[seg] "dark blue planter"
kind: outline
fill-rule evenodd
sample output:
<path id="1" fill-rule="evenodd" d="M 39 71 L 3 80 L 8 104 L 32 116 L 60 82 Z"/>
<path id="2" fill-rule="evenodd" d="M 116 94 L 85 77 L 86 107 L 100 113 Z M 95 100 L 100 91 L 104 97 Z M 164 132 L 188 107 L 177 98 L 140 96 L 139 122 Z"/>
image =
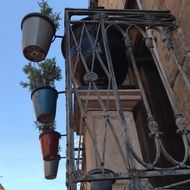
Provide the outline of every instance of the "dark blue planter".
<path id="1" fill-rule="evenodd" d="M 54 121 L 56 112 L 56 108 L 58 93 L 54 88 L 48 87 L 42 87 L 36 89 L 32 92 L 31 96 L 33 103 L 35 114 L 38 122 L 48 124 L 46 123 L 50 123 Z"/>

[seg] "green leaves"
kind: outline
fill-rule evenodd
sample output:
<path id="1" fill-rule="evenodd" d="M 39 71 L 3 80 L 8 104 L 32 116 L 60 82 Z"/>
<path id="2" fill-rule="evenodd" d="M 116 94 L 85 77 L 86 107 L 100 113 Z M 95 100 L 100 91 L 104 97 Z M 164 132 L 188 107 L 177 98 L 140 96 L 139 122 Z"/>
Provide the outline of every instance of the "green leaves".
<path id="1" fill-rule="evenodd" d="M 61 19 L 60 14 L 62 13 L 59 13 L 53 12 L 53 8 L 52 8 L 48 5 L 47 1 L 43 0 L 39 1 L 38 0 L 38 4 L 40 8 L 40 12 L 43 14 L 44 14 L 50 18 L 54 23 L 56 27 L 56 29 L 59 29 L 60 24 L 59 22 Z"/>
<path id="2" fill-rule="evenodd" d="M 55 81 L 59 81 L 62 79 L 60 67 L 56 65 L 56 61 L 55 58 L 51 58 L 53 59 L 46 59 L 43 61 L 39 63 L 33 63 L 29 62 L 28 64 L 23 67 L 23 71 L 27 76 L 28 81 L 25 82 L 21 81 L 20 84 L 23 88 L 30 88 L 28 89 L 32 91 L 36 88 L 46 86 L 53 87 L 54 89 L 55 85 Z"/>
<path id="3" fill-rule="evenodd" d="M 34 121 L 34 123 L 36 127 L 39 131 L 40 133 L 43 132 L 50 131 L 51 130 L 55 130 L 56 126 L 56 122 L 54 120 L 52 123 L 44 124 L 37 122 L 39 121 Z"/>

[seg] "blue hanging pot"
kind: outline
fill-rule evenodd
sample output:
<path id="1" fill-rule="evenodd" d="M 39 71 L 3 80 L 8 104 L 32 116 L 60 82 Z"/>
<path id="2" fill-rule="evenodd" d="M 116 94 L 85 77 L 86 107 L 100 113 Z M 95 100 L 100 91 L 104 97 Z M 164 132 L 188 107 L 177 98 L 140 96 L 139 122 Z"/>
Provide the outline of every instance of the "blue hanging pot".
<path id="1" fill-rule="evenodd" d="M 58 93 L 54 88 L 50 87 L 41 87 L 34 90 L 31 95 L 31 100 L 32 98 L 35 113 L 37 121 L 41 123 L 45 123 L 45 124 L 53 122 L 55 118 L 56 112 L 56 108 Z"/>

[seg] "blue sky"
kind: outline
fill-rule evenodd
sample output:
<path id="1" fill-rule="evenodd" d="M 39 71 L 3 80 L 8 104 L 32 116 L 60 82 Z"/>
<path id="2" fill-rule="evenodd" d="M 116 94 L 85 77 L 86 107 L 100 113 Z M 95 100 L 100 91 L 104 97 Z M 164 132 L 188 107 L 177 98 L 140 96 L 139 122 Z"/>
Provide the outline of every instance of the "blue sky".
<path id="1" fill-rule="evenodd" d="M 39 137 L 38 139 L 39 133 L 33 124 L 35 120 L 32 103 L 29 91 L 19 86 L 19 81 L 26 79 L 26 77 L 22 71 L 22 67 L 28 62 L 24 57 L 22 53 L 22 49 L 21 38 L 22 34 L 20 25 L 23 17 L 30 12 L 35 12 L 40 11 L 36 0 L 7 0 L 1 2 L 1 7 L 0 16 L 1 20 L 0 35 L 0 115 L 1 122 L 0 127 L 0 176 L 4 176 L 0 180 L 6 190 L 32 190 L 36 189 L 45 190 L 53 190 L 51 189 L 61 190 L 66 189 L 65 184 L 65 161 L 61 159 L 59 167 L 58 175 L 55 180 L 45 180 L 43 172 L 43 162 L 40 148 Z M 64 17 L 64 7 L 81 8 L 86 8 L 88 5 L 88 0 L 49 0 L 49 5 L 53 7 L 56 12 L 61 12 L 63 19 Z M 55 56 L 58 64 L 62 69 L 63 78 L 61 82 L 57 83 L 57 90 L 60 91 L 64 90 L 65 86 L 64 81 L 64 60 L 61 53 L 61 40 L 56 38 L 56 41 L 52 44 L 47 57 L 50 58 Z M 59 95 L 58 102 L 57 112 L 56 116 L 57 130 L 63 134 L 65 131 L 65 95 Z M 60 143 L 62 149 L 61 156 L 65 156 L 65 141 L 63 136 Z M 62 19 L 60 30 L 57 33 L 57 35 L 63 35 L 64 31 Z"/>

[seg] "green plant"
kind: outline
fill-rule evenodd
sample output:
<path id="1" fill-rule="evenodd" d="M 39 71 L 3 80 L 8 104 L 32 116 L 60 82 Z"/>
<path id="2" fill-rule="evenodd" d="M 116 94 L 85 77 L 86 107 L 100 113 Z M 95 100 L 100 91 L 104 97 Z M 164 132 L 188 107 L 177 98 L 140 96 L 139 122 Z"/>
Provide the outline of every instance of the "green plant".
<path id="1" fill-rule="evenodd" d="M 56 65 L 56 61 L 55 58 L 51 58 L 53 59 L 46 59 L 43 61 L 38 63 L 34 63 L 30 62 L 23 67 L 23 71 L 27 76 L 28 81 L 25 82 L 21 81 L 20 84 L 23 88 L 29 88 L 30 91 L 40 87 L 50 87 L 55 88 L 55 81 L 59 81 L 62 79 L 60 67 Z"/>
<path id="2" fill-rule="evenodd" d="M 56 126 L 56 122 L 54 120 L 52 123 L 44 124 L 37 122 L 39 121 L 34 121 L 34 123 L 36 127 L 36 129 L 38 129 L 40 133 L 48 131 L 55 130 Z"/>
<path id="3" fill-rule="evenodd" d="M 61 19 L 60 14 L 62 13 L 59 13 L 53 12 L 53 8 L 52 8 L 48 5 L 47 1 L 43 0 L 39 1 L 38 0 L 38 4 L 40 8 L 40 12 L 43 14 L 44 14 L 50 18 L 54 23 L 56 27 L 56 29 L 59 29 L 60 24 L 59 22 Z"/>

